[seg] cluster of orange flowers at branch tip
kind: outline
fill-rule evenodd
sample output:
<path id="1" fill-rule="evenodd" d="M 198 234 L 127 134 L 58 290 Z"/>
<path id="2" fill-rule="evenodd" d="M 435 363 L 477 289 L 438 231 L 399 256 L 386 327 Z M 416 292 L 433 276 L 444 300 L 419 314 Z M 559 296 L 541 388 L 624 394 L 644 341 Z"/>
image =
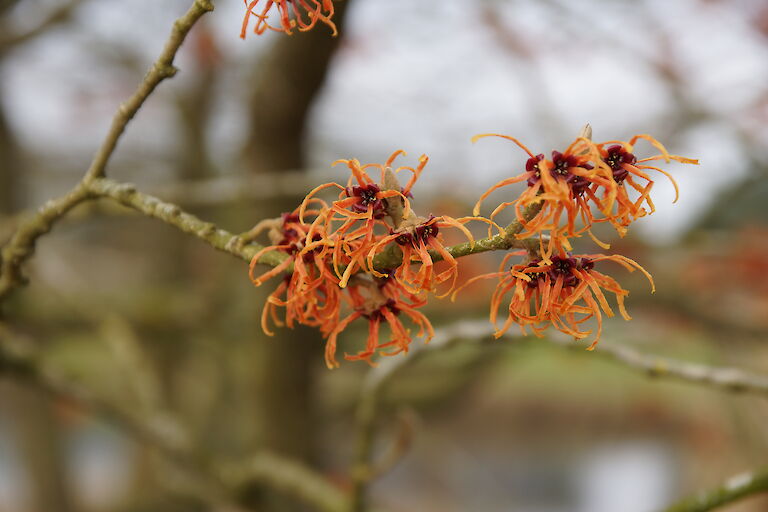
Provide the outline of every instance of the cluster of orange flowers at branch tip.
<path id="1" fill-rule="evenodd" d="M 244 39 L 247 34 L 251 21 L 255 20 L 253 31 L 256 35 L 262 35 L 267 29 L 292 35 L 294 30 L 305 31 L 311 30 L 320 20 L 331 28 L 334 36 L 338 34 L 336 26 L 332 20 L 334 13 L 334 5 L 332 0 L 244 0 L 246 11 L 243 21 L 240 37 Z M 270 16 L 279 19 L 279 24 L 271 24 L 269 20 Z"/>
<path id="2" fill-rule="evenodd" d="M 587 131 L 562 152 L 553 151 L 550 158 L 533 153 L 513 137 L 499 135 L 514 142 L 529 155 L 523 172 L 499 182 L 482 195 L 471 217 L 419 216 L 411 209 L 412 189 L 429 160 L 424 154 L 416 167 L 392 167 L 402 151 L 395 152 L 384 164 L 362 164 L 356 160 L 340 160 L 351 172 L 346 184 L 326 183 L 312 190 L 294 211 L 255 226 L 251 236 L 267 231 L 271 244 L 255 253 L 250 266 L 250 277 L 256 286 L 280 274 L 282 281 L 268 298 L 262 314 L 262 328 L 271 335 L 270 324 L 292 327 L 297 323 L 318 328 L 326 341 L 325 360 L 329 367 L 339 366 L 336 356 L 340 333 L 360 318 L 368 322 L 366 343 L 354 354 L 344 354 L 347 360 L 363 360 L 374 365 L 373 357 L 407 352 L 414 336 L 430 340 L 434 329 L 420 310 L 431 296 L 454 296 L 466 286 L 482 278 L 499 280 L 491 299 L 490 317 L 498 338 L 514 324 L 539 336 L 551 326 L 580 340 L 592 336 L 591 348 L 599 341 L 604 317 L 615 315 L 606 295 L 612 295 L 623 318 L 630 320 L 623 301 L 629 293 L 601 269 L 603 262 L 615 262 L 630 271 L 641 270 L 654 288 L 651 276 L 636 262 L 619 254 L 572 254 L 571 240 L 586 233 L 604 249 L 610 248 L 591 233 L 594 225 L 607 222 L 623 237 L 632 222 L 655 211 L 650 193 L 654 183 L 648 171 L 657 171 L 668 177 L 677 191 L 677 185 L 667 172 L 650 164 L 658 161 L 692 163 L 697 161 L 669 154 L 659 142 L 644 134 L 627 141 L 594 142 Z M 507 253 L 496 272 L 473 277 L 457 288 L 459 269 L 457 257 L 491 249 L 527 248 Z M 479 216 L 481 203 L 494 191 L 516 183 L 525 183 L 523 192 L 498 205 L 487 219 Z M 282 262 L 267 272 L 257 276 L 257 266 L 267 253 L 280 253 Z M 470 221 L 484 222 L 489 228 L 488 238 L 476 242 L 466 225 Z M 645 139 L 659 154 L 639 160 L 633 153 L 636 141 Z M 466 243 L 450 247 L 443 242 L 444 229 L 454 229 L 468 239 Z M 516 221 L 504 229 L 493 221 L 508 206 L 515 210 Z M 319 192 L 331 188 L 338 190 L 337 200 L 321 200 Z M 504 306 L 506 317 L 501 326 L 496 323 Z M 595 328 L 587 328 L 586 321 L 593 319 Z M 404 174 L 408 178 L 404 187 L 399 183 Z M 513 265 L 513 257 L 523 258 Z"/>

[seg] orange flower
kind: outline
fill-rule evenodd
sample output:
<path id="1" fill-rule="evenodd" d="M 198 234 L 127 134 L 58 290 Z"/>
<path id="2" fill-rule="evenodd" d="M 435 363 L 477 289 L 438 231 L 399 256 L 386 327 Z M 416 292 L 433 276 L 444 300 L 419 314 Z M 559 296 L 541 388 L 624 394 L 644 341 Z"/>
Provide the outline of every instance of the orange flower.
<path id="1" fill-rule="evenodd" d="M 659 160 L 698 164 L 695 160 L 669 154 L 659 142 L 647 135 L 637 135 L 628 142 L 610 141 L 597 144 L 586 137 L 579 137 L 562 153 L 553 150 L 551 159 L 546 159 L 543 154 L 535 155 L 517 139 L 505 135 L 485 134 L 473 137 L 473 141 L 489 135 L 502 137 L 514 142 L 529 155 L 525 172 L 501 181 L 487 190 L 475 206 L 474 215 L 478 214 L 482 202 L 493 190 L 524 181 L 528 187 L 516 200 L 501 203 L 491 214 L 490 220 L 509 206 L 514 205 L 517 219 L 525 228 L 515 236 L 520 239 L 539 235 L 542 259 L 548 263 L 551 255 L 572 250 L 568 238 L 577 237 L 585 232 L 604 249 L 610 248 L 592 234 L 591 228 L 594 222 L 610 222 L 623 237 L 628 225 L 638 218 L 654 212 L 655 208 L 649 194 L 654 183 L 644 170 L 651 169 L 662 173 L 669 178 L 675 188 L 677 201 L 678 188 L 673 178 L 664 170 L 643 163 Z M 632 152 L 637 139 L 645 139 L 662 153 L 639 161 Z M 523 208 L 542 202 L 542 208 L 535 217 L 527 221 L 523 217 Z M 544 248 L 542 234 L 549 234 L 549 244 Z M 631 200 L 628 186 L 640 195 Z M 596 217 L 592 207 L 603 215 Z M 576 227 L 579 220 L 582 227 Z"/>
<path id="2" fill-rule="evenodd" d="M 418 329 L 417 336 L 424 337 L 427 342 L 433 337 L 434 331 L 428 318 L 415 309 L 423 306 L 425 302 L 409 292 L 392 279 L 386 279 L 378 283 L 368 281 L 351 283 L 347 289 L 353 308 L 353 312 L 339 322 L 328 336 L 326 341 L 325 358 L 328 369 L 340 366 L 335 358 L 339 334 L 358 318 L 365 318 L 368 322 L 368 334 L 365 348 L 354 355 L 345 354 L 346 361 L 363 360 L 374 366 L 372 358 L 376 353 L 386 356 L 407 352 L 412 341 L 411 332 L 402 324 L 401 315 L 407 316 Z M 390 331 L 390 340 L 380 342 L 380 333 L 382 324 L 386 324 Z"/>
<path id="3" fill-rule="evenodd" d="M 333 0 L 265 0 L 260 12 L 255 10 L 261 0 L 244 0 L 247 9 L 243 22 L 240 37 L 244 39 L 247 33 L 251 16 L 257 19 L 253 32 L 259 35 L 270 29 L 292 35 L 292 30 L 298 27 L 298 31 L 306 31 L 312 29 L 319 19 L 333 30 L 333 35 L 337 36 L 337 28 L 331 19 L 334 14 Z M 277 9 L 280 19 L 280 26 L 269 25 L 268 19 L 273 7 Z"/>
<path id="4" fill-rule="evenodd" d="M 424 155 L 420 158 L 420 165 L 415 169 L 408 167 L 400 167 L 393 171 L 391 167 L 397 157 L 405 152 L 398 150 L 392 154 L 384 164 L 373 164 L 361 165 L 358 160 L 340 160 L 334 163 L 344 162 L 352 172 L 346 186 L 335 183 L 322 184 L 309 192 L 299 210 L 299 217 L 303 218 L 305 208 L 318 192 L 324 189 L 334 187 L 340 190 L 339 199 L 321 216 L 326 234 L 315 245 L 325 245 L 332 253 L 332 261 L 334 270 L 340 279 L 339 285 L 344 288 L 353 274 L 359 270 L 370 271 L 366 266 L 366 256 L 376 244 L 376 228 L 380 227 L 386 233 L 390 227 L 384 220 L 389 213 L 387 201 L 397 200 L 402 201 L 404 214 L 408 215 L 410 211 L 407 195 L 429 159 Z M 396 173 L 407 169 L 413 174 L 407 185 L 401 190 L 383 189 L 388 172 Z M 367 173 L 367 168 L 379 168 L 381 172 L 381 185 L 377 184 Z M 345 267 L 342 273 L 341 266 Z"/>
<path id="5" fill-rule="evenodd" d="M 330 332 L 338 321 L 341 297 L 338 281 L 326 268 L 322 262 L 325 256 L 318 248 L 306 250 L 307 240 L 321 239 L 320 233 L 309 234 L 310 225 L 301 222 L 296 212 L 289 214 L 284 214 L 279 221 L 266 222 L 262 227 L 269 227 L 273 245 L 264 248 L 253 256 L 249 269 L 250 278 L 255 285 L 259 286 L 269 279 L 293 267 L 293 271 L 285 276 L 274 292 L 268 297 L 262 313 L 261 325 L 266 335 L 274 335 L 268 325 L 269 318 L 278 326 L 286 325 L 291 329 L 295 322 L 310 326 L 320 327 L 323 332 Z M 290 255 L 283 262 L 264 274 L 255 277 L 255 269 L 262 255 L 271 251 L 280 251 Z M 277 312 L 278 308 L 285 308 L 285 320 L 280 320 Z"/>
<path id="6" fill-rule="evenodd" d="M 617 192 L 615 196 L 615 210 L 613 200 L 604 200 L 603 209 L 606 217 L 595 221 L 600 222 L 609 221 L 623 237 L 626 232 L 628 225 L 637 218 L 653 213 L 656 209 L 649 195 L 654 182 L 644 170 L 648 169 L 657 171 L 665 175 L 671 182 L 675 190 L 675 203 L 678 199 L 679 193 L 678 185 L 669 173 L 658 167 L 648 165 L 644 163 L 660 160 L 667 162 L 673 160 L 683 163 L 698 165 L 698 160 L 691 159 L 675 155 L 670 155 L 661 143 L 648 135 L 641 134 L 633 137 L 629 142 L 617 141 L 611 141 L 595 144 L 601 160 L 610 168 L 613 180 L 617 185 Z M 639 138 L 646 140 L 653 146 L 660 151 L 659 155 L 638 160 L 633 153 L 634 147 Z M 640 194 L 636 199 L 630 199 L 627 185 Z M 638 183 L 642 179 L 646 183 Z"/>
<path id="7" fill-rule="evenodd" d="M 447 291 L 440 298 L 450 294 L 454 287 L 458 276 L 458 263 L 444 245 L 440 233 L 440 228 L 453 227 L 459 229 L 466 235 L 470 242 L 474 244 L 474 239 L 469 231 L 463 224 L 474 217 L 456 219 L 446 216 L 436 217 L 432 216 L 428 219 L 421 218 L 414 215 L 406 219 L 398 229 L 394 230 L 387 236 L 381 238 L 370 250 L 367 257 L 370 272 L 377 277 L 384 276 L 373 268 L 373 259 L 387 245 L 394 241 L 402 250 L 402 263 L 391 272 L 395 279 L 413 294 L 422 291 L 432 292 L 437 285 L 450 280 L 451 284 Z M 434 263 L 430 250 L 434 251 L 448 264 L 448 268 L 438 274 L 434 274 Z M 421 263 L 418 271 L 414 272 L 412 268 L 413 263 Z"/>
<path id="8" fill-rule="evenodd" d="M 525 228 L 515 236 L 522 239 L 549 232 L 550 237 L 547 249 L 542 246 L 542 258 L 547 262 L 551 254 L 572 249 L 567 238 L 577 236 L 586 231 L 603 247 L 608 247 L 595 239 L 590 230 L 593 220 L 590 202 L 599 206 L 603 204 L 595 193 L 600 187 L 609 198 L 615 197 L 617 187 L 607 165 L 600 160 L 593 143 L 585 137 L 579 137 L 562 153 L 553 150 L 551 159 L 546 159 L 543 154 L 534 155 L 526 146 L 513 137 L 496 134 L 484 134 L 473 137 L 473 142 L 485 136 L 498 136 L 512 141 L 529 155 L 525 172 L 497 183 L 485 192 L 474 207 L 473 215 L 478 215 L 482 201 L 495 190 L 512 184 L 526 181 L 527 187 L 517 199 L 500 204 L 490 215 L 491 220 L 507 207 L 514 205 L 517 219 Z M 542 203 L 541 209 L 535 217 L 527 221 L 523 217 L 523 208 L 538 203 Z M 584 226 L 579 230 L 575 225 L 580 218 Z"/>
<path id="9" fill-rule="evenodd" d="M 494 336 L 500 337 L 515 323 L 519 325 L 522 332 L 527 335 L 526 327 L 530 327 L 534 334 L 540 337 L 549 325 L 578 339 L 587 338 L 593 332 L 582 330 L 581 324 L 593 317 L 597 322 L 597 331 L 589 349 L 593 349 L 601 337 L 603 313 L 610 318 L 615 314 L 605 298 L 604 290 L 614 294 L 622 317 L 626 320 L 631 319 L 624 306 L 624 298 L 629 292 L 621 287 L 614 279 L 595 270 L 595 263 L 608 260 L 618 263 L 631 271 L 638 269 L 645 274 L 654 289 L 652 277 L 636 262 L 623 256 L 598 254 L 573 256 L 564 254 L 551 257 L 551 263 L 546 264 L 541 260 L 535 260 L 527 264 L 513 265 L 510 269 L 505 270 L 510 258 L 522 252 L 508 254 L 504 259 L 498 272 L 475 277 L 464 284 L 462 288 L 479 279 L 500 278 L 491 299 L 490 319 L 495 325 L 501 304 L 507 294 L 512 293 L 505 322 Z"/>

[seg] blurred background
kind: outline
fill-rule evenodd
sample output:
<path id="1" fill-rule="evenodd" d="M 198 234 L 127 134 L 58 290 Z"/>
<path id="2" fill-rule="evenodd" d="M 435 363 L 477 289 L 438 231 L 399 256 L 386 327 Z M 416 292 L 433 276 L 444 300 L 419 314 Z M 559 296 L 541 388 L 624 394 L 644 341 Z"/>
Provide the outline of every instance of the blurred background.
<path id="1" fill-rule="evenodd" d="M 417 212 L 466 216 L 477 197 L 494 182 L 521 171 L 525 154 L 498 138 L 469 143 L 476 133 L 495 132 L 517 136 L 536 153 L 565 148 L 588 121 L 598 141 L 650 133 L 675 154 L 701 159 L 701 166 L 668 165 L 682 192 L 676 205 L 672 185 L 661 177 L 653 189 L 657 213 L 636 223 L 622 241 L 607 229 L 598 234 L 655 275 L 658 291 L 653 297 L 641 277 L 617 269 L 613 275 L 632 291 L 627 303 L 634 320 L 609 319 L 601 344 L 627 344 L 649 353 L 768 374 L 768 5 L 762 0 L 347 0 L 337 3 L 338 39 L 324 26 L 294 37 L 272 34 L 239 39 L 243 2 L 218 0 L 216 11 L 197 24 L 178 57 L 179 75 L 159 89 L 132 122 L 107 172 L 236 233 L 293 208 L 308 190 L 324 181 L 346 179 L 345 169 L 329 165 L 341 157 L 381 163 L 397 148 L 410 152 L 402 162 L 413 166 L 423 152 L 431 159 L 414 192 Z M 256 290 L 248 280 L 246 265 L 172 228 L 106 202 L 80 206 L 42 240 L 29 268 L 30 284 L 7 304 L 5 322 L 37 343 L 49 365 L 115 404 L 143 415 L 170 415 L 184 425 L 199 452 L 227 459 L 267 449 L 306 462 L 345 489 L 354 440 L 354 410 L 367 365 L 350 363 L 330 372 L 324 367 L 320 335 L 302 328 L 266 338 L 257 322 L 270 284 Z M 403 370 L 386 392 L 378 446 L 405 434 L 408 448 L 394 467 L 370 488 L 374 504 L 391 511 L 647 512 L 768 461 L 768 406 L 766 400 L 650 378 L 581 351 L 565 350 L 534 337 L 466 345 L 431 355 Z M 133 91 L 190 0 L 0 0 L 0 240 L 7 240 L 19 213 L 69 189 L 83 174 L 119 103 Z M 176 490 L 173 473 L 153 452 L 98 417 L 6 379 L 0 382 L 0 512 L 216 510 Z M 455 303 L 435 301 L 428 313 L 436 327 L 486 317 L 491 284 L 470 288 Z M 261 510 L 305 510 L 290 498 L 256 488 L 243 497 Z M 495 266 L 497 254 L 462 260 L 464 278 Z M 755 497 L 723 510 L 744 512 L 768 510 L 768 500 Z M 496 192 L 488 202 L 502 202 L 509 192 Z M 343 340 L 351 347 L 362 328 Z M 597 252 L 587 240 L 582 252 Z M 640 143 L 638 155 L 653 154 Z"/>

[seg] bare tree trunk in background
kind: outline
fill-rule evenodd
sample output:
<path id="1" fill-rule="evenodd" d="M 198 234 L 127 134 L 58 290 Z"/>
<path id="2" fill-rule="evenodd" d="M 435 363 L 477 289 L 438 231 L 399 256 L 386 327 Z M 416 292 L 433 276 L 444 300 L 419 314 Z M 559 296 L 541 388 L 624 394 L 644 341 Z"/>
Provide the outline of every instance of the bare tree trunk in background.
<path id="1" fill-rule="evenodd" d="M 253 173 L 303 169 L 305 165 L 305 131 L 310 107 L 323 86 L 329 64 L 342 36 L 332 38 L 326 26 L 319 26 L 311 31 L 280 38 L 258 64 L 250 103 L 252 127 L 246 151 L 247 162 Z M 267 449 L 310 463 L 315 459 L 317 427 L 315 409 L 313 371 L 319 370 L 322 364 L 321 349 L 322 341 L 315 330 L 299 328 L 293 330 L 280 330 L 274 338 L 265 339 L 261 352 L 258 396 L 262 438 Z M 285 499 L 254 490 L 253 499 L 271 510 L 302 510 Z M 264 202 L 264 217 L 275 217 L 296 207 L 300 197 Z M 343 35 L 343 19 L 351 0 L 336 3 L 335 22 Z"/>
<path id="2" fill-rule="evenodd" d="M 21 150 L 7 120 L 3 103 L 0 100 L 0 216 L 6 216 L 14 213 L 21 209 L 23 205 L 20 196 L 20 177 L 22 173 L 22 159 Z M 0 89 L 0 99 L 3 93 Z"/>
<path id="3" fill-rule="evenodd" d="M 336 12 L 334 19 L 340 34 L 337 38 L 331 37 L 328 28 L 320 24 L 309 32 L 297 32 L 290 36 L 280 38 L 259 63 L 255 74 L 253 94 L 250 102 L 252 123 L 251 138 L 248 142 L 247 153 L 248 162 L 253 172 L 274 172 L 301 169 L 304 164 L 305 148 L 304 143 L 305 127 L 309 110 L 324 83 L 328 66 L 335 51 L 343 38 L 343 23 L 350 0 L 335 2 Z"/>
<path id="4" fill-rule="evenodd" d="M 13 437 L 30 485 L 29 510 L 38 511 L 47 511 L 68 512 L 73 510 L 63 464 L 64 457 L 61 440 L 61 430 L 56 419 L 50 399 L 39 391 L 14 384 L 2 387 L 5 400 L 13 422 Z"/>
<path id="5" fill-rule="evenodd" d="M 210 177 L 212 168 L 206 132 L 210 125 L 211 108 L 218 76 L 217 70 L 221 57 L 207 21 L 201 21 L 191 35 L 191 51 L 195 63 L 194 82 L 185 90 L 180 92 L 177 99 L 177 106 L 180 119 L 181 134 L 180 139 L 179 171 L 178 175 L 181 180 L 194 180 Z"/>

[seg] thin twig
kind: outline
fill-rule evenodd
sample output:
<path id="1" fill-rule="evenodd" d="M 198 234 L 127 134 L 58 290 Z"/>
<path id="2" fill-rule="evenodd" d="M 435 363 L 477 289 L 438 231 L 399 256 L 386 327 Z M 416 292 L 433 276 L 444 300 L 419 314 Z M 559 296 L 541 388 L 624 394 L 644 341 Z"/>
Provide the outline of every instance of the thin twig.
<path id="1" fill-rule="evenodd" d="M 504 232 L 494 236 L 476 240 L 472 243 L 466 242 L 445 248 L 455 258 L 485 252 L 499 250 L 508 250 L 512 248 L 529 248 L 532 242 L 538 246 L 538 239 L 518 239 L 517 235 L 523 230 L 525 224 L 519 221 L 515 221 L 505 228 Z M 399 266 L 402 261 L 402 253 L 396 244 L 392 244 L 390 247 L 378 254 L 374 259 L 374 267 L 379 270 L 391 269 Z M 529 206 L 523 211 L 523 219 L 530 220 L 539 212 L 544 203 L 540 202 Z M 431 258 L 435 262 L 442 260 L 442 255 L 430 249 Z"/>
<path id="2" fill-rule="evenodd" d="M 600 343 L 594 351 L 586 351 L 584 345 L 573 341 L 573 339 L 559 333 L 553 333 L 540 340 L 534 338 L 534 342 L 546 343 L 583 352 L 585 356 L 595 356 L 613 361 L 651 377 L 674 379 L 693 384 L 699 384 L 730 392 L 768 396 L 768 376 L 752 373 L 736 368 L 714 366 L 684 361 L 672 358 L 646 354 L 628 346 L 604 341 Z M 431 349 L 440 348 L 449 341 L 488 339 L 494 334 L 495 328 L 490 323 L 482 321 L 463 321 L 437 330 L 435 339 L 423 348 Z M 374 380 L 389 380 L 389 374 L 398 369 L 390 367 L 389 358 L 380 363 L 378 367 L 372 370 L 367 380 L 373 380 L 376 386 L 382 386 Z M 502 338 L 518 339 L 520 335 L 505 333 Z"/>
<path id="3" fill-rule="evenodd" d="M 50 231 L 53 225 L 57 221 L 67 212 L 88 198 L 88 191 L 82 182 L 65 195 L 48 201 L 37 211 L 35 215 L 20 222 L 18 227 L 0 253 L 0 302 L 12 291 L 26 282 L 22 274 L 21 265 L 33 254 L 37 240 L 41 236 Z"/>
<path id="4" fill-rule="evenodd" d="M 761 395 L 768 396 L 768 376 L 750 373 L 740 369 L 728 367 L 720 367 L 684 361 L 666 357 L 645 354 L 633 348 L 624 345 L 607 342 L 603 342 L 592 352 L 586 354 L 591 354 L 611 360 L 652 377 L 675 379 L 694 384 L 700 384 L 730 392 Z M 576 344 L 569 338 L 559 337 L 548 337 L 547 341 L 553 344 L 570 348 L 583 349 L 583 345 Z"/>
<path id="5" fill-rule="evenodd" d="M 108 179 L 100 178 L 92 181 L 88 186 L 88 190 L 96 197 L 111 199 L 123 205 L 138 211 L 149 217 L 155 218 L 207 243 L 216 249 L 229 253 L 245 261 L 250 261 L 254 254 L 263 248 L 259 245 L 255 244 L 242 245 L 240 237 L 182 210 L 178 205 L 165 202 L 153 196 L 139 192 L 133 184 L 116 182 Z M 270 252 L 260 258 L 260 262 L 274 266 L 282 262 L 286 256 L 278 252 Z"/>
<path id="6" fill-rule="evenodd" d="M 667 508 L 662 512 L 706 512 L 734 502 L 750 495 L 768 492 L 768 467 L 755 472 L 741 474 L 733 477 L 717 488 L 686 499 Z"/>
<path id="7" fill-rule="evenodd" d="M 377 415 L 378 404 L 383 387 L 390 377 L 402 367 L 411 364 L 420 358 L 425 351 L 439 350 L 463 337 L 456 335 L 465 333 L 470 337 L 478 337 L 474 333 L 475 324 L 469 332 L 464 330 L 465 323 L 460 323 L 453 326 L 452 331 L 438 330 L 428 345 L 415 346 L 408 358 L 387 358 L 370 371 L 363 385 L 356 415 L 357 429 L 358 435 L 351 474 L 353 483 L 350 508 L 352 512 L 362 512 L 365 508 L 365 496 L 368 483 L 372 480 L 373 474 L 371 459 Z M 465 243 L 446 248 L 449 253 L 456 258 L 487 251 L 498 250 L 506 250 L 516 247 L 528 247 L 529 240 L 518 240 L 517 235 L 523 230 L 525 223 L 537 215 L 541 209 L 543 203 L 539 202 L 529 206 L 522 212 L 523 220 L 514 222 L 507 226 L 502 234 L 478 240 L 473 243 Z M 394 243 L 390 248 L 379 254 L 374 260 L 374 266 L 380 270 L 397 267 L 402 262 L 402 254 Z M 430 252 L 434 262 L 442 259 L 439 254 Z"/>
<path id="8" fill-rule="evenodd" d="M 127 101 L 120 105 L 105 139 L 95 156 L 86 174 L 85 180 L 103 177 L 107 163 L 114 151 L 119 140 L 127 125 L 143 105 L 146 100 L 163 80 L 174 76 L 179 71 L 173 64 L 176 54 L 187 35 L 196 22 L 204 15 L 214 9 L 213 0 L 196 0 L 186 13 L 174 22 L 171 34 L 158 58 L 148 72 L 137 90 Z"/>
<path id="9" fill-rule="evenodd" d="M 186 233 L 196 237 L 217 249 L 231 254 L 250 263 L 254 254 L 262 250 L 263 246 L 253 243 L 245 243 L 243 237 L 229 232 L 184 211 L 177 205 L 138 191 L 133 184 L 116 182 L 105 178 L 99 178 L 87 183 L 87 190 L 92 198 L 108 198 L 142 213 L 176 227 Z M 518 240 L 514 237 L 524 227 L 518 221 L 508 227 L 505 234 L 477 240 L 472 248 L 467 242 L 446 248 L 455 258 L 493 250 L 505 250 L 515 247 L 527 247 L 531 240 Z M 284 252 L 272 251 L 260 256 L 259 263 L 274 267 L 283 262 L 288 256 Z M 380 261 L 375 267 L 380 269 L 391 268 L 385 265 L 392 265 L 394 260 L 376 258 Z M 531 208 L 525 214 L 531 216 L 538 212 L 538 208 Z M 434 253 L 433 258 L 436 262 L 441 259 L 440 255 Z M 539 241 L 533 240 L 537 247 Z"/>
<path id="10" fill-rule="evenodd" d="M 346 494 L 330 483 L 316 472 L 299 462 L 286 459 L 270 453 L 260 453 L 247 461 L 227 468 L 221 472 L 236 488 L 247 488 L 257 483 L 263 484 L 285 495 L 294 497 L 301 501 L 314 507 L 313 509 L 325 512 L 345 512 L 348 506 Z"/>

